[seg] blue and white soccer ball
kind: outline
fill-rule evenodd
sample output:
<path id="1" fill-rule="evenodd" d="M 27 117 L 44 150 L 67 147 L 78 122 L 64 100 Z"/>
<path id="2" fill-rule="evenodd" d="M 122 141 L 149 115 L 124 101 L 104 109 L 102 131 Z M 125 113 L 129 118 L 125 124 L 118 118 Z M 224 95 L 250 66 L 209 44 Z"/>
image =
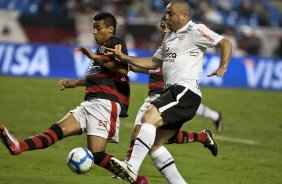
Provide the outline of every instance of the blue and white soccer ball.
<path id="1" fill-rule="evenodd" d="M 69 167 L 71 171 L 78 174 L 82 174 L 86 173 L 91 170 L 91 169 L 94 165 L 94 158 L 91 152 L 86 148 L 79 147 L 70 151 L 70 152 L 67 159 L 68 168 Z"/>

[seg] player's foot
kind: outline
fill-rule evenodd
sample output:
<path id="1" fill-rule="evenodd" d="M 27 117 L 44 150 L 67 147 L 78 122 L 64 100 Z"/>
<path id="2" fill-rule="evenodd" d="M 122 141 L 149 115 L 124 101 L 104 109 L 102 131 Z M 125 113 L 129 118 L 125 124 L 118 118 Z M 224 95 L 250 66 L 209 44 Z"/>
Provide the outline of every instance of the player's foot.
<path id="1" fill-rule="evenodd" d="M 202 132 L 206 134 L 207 138 L 206 142 L 204 143 L 204 147 L 208 148 L 211 152 L 214 155 L 212 156 L 217 156 L 218 151 L 218 147 L 217 144 L 213 138 L 213 135 L 211 131 L 209 130 L 203 130 Z"/>
<path id="2" fill-rule="evenodd" d="M 0 125 L 0 137 L 2 142 L 6 147 L 12 155 L 17 155 L 21 153 L 20 149 L 19 142 L 14 136 L 9 133 L 7 129 L 4 125 Z"/>
<path id="3" fill-rule="evenodd" d="M 219 116 L 218 119 L 214 121 L 214 123 L 216 127 L 216 131 L 218 132 L 222 132 L 223 128 L 222 116 L 221 112 L 218 112 Z"/>
<path id="4" fill-rule="evenodd" d="M 136 180 L 133 184 L 149 184 L 149 182 L 147 178 L 148 177 L 142 176 L 138 176 Z"/>
<path id="5" fill-rule="evenodd" d="M 110 162 L 113 167 L 114 167 L 121 172 L 124 176 L 124 178 L 123 179 L 131 183 L 135 183 L 133 182 L 137 181 L 137 176 L 138 174 L 134 172 L 131 166 L 125 162 L 123 161 L 121 161 L 113 157 L 112 157 Z"/>

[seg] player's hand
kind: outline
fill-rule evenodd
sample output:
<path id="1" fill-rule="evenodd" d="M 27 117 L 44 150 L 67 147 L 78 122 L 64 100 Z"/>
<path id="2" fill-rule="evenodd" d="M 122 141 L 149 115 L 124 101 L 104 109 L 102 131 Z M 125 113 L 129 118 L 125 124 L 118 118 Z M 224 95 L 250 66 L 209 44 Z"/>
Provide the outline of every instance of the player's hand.
<path id="1" fill-rule="evenodd" d="M 107 48 L 107 46 L 105 49 L 111 52 L 104 53 L 106 54 L 104 55 L 110 55 L 114 57 L 115 59 L 119 61 L 122 60 L 122 59 L 124 55 L 121 50 L 121 47 L 123 47 L 119 44 L 115 46 L 115 49 L 111 48 Z"/>
<path id="2" fill-rule="evenodd" d="M 66 78 L 64 79 L 63 79 L 59 81 L 60 89 L 62 91 L 66 89 L 67 88 L 74 88 L 78 85 L 76 85 L 76 80 L 71 79 L 67 78 Z"/>
<path id="3" fill-rule="evenodd" d="M 216 70 L 211 73 L 212 74 L 207 75 L 208 77 L 215 76 L 219 77 L 223 77 L 226 71 L 226 68 L 221 66 Z"/>
<path id="4" fill-rule="evenodd" d="M 78 50 L 80 51 L 90 59 L 94 60 L 97 56 L 97 54 L 96 54 L 89 49 L 84 47 L 79 47 Z"/>

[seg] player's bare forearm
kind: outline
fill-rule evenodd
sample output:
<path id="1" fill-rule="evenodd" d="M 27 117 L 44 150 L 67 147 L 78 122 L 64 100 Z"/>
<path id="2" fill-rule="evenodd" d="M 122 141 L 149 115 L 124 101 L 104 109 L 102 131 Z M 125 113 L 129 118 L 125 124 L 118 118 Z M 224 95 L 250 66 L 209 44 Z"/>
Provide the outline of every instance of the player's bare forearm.
<path id="1" fill-rule="evenodd" d="M 148 74 L 149 73 L 149 69 L 147 69 L 139 67 L 133 65 L 129 65 L 129 70 L 135 72 L 139 73 L 143 73 Z"/>
<path id="2" fill-rule="evenodd" d="M 158 59 L 150 57 L 144 58 L 140 58 L 127 55 L 123 53 L 119 50 L 111 48 L 106 48 L 106 50 L 111 51 L 105 54 L 110 55 L 111 55 L 121 62 L 125 62 L 135 66 L 147 69 L 157 69 L 160 67 L 161 63 L 161 62 L 158 61 Z"/>
<path id="3" fill-rule="evenodd" d="M 224 38 L 216 45 L 220 48 L 220 54 L 221 58 L 219 68 L 214 71 L 210 74 L 209 73 L 208 77 L 215 76 L 219 77 L 223 77 L 226 71 L 229 64 L 232 53 L 232 45 L 230 41 Z"/>
<path id="4" fill-rule="evenodd" d="M 123 55 L 123 58 L 122 56 L 121 60 L 126 62 L 132 65 L 146 69 L 151 70 L 156 69 L 160 67 L 160 63 L 155 61 L 154 58 L 151 57 L 141 58 L 125 55 Z"/>
<path id="5" fill-rule="evenodd" d="M 86 86 L 86 79 L 79 79 L 75 80 L 76 87 L 77 86 Z"/>
<path id="6" fill-rule="evenodd" d="M 74 88 L 78 86 L 86 86 L 86 79 L 72 79 L 66 78 L 64 79 L 63 79 L 59 81 L 60 89 L 62 91 L 67 88 Z"/>
<path id="7" fill-rule="evenodd" d="M 225 69 L 227 69 L 227 68 L 229 64 L 232 53 L 232 46 L 231 42 L 227 39 L 223 38 L 225 39 L 222 39 L 219 43 L 220 53 L 221 57 L 220 66 L 221 67 Z"/>

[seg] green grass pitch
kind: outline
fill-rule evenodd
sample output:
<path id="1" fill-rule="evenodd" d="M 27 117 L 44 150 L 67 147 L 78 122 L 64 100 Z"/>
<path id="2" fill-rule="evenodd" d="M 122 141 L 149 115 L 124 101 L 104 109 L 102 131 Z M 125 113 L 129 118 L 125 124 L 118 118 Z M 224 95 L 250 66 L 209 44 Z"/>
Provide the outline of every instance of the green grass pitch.
<path id="1" fill-rule="evenodd" d="M 224 120 L 224 132 L 217 134 L 211 121 L 198 116 L 184 125 L 183 129 L 193 131 L 199 131 L 203 129 L 211 129 L 215 133 L 215 137 L 219 145 L 219 155 L 215 157 L 199 143 L 171 145 L 166 146 L 173 155 L 179 171 L 190 184 L 278 184 L 282 183 L 281 173 L 282 169 L 282 148 L 281 144 L 282 126 L 282 92 L 234 89 L 203 88 L 203 103 L 222 112 Z M 60 119 L 70 110 L 76 107 L 83 100 L 84 88 L 69 89 L 65 91 L 59 92 L 58 79 L 43 79 L 6 77 L 0 76 L 0 123 L 7 126 L 11 132 L 21 139 L 41 133 L 51 125 Z M 112 183 L 119 184 L 127 183 L 123 181 L 111 179 L 112 174 L 107 171 L 96 166 L 88 173 L 84 175 L 76 175 L 69 170 L 66 163 L 67 155 L 71 149 L 81 146 L 86 146 L 86 135 L 67 138 L 57 143 L 50 148 L 37 151 L 26 152 L 18 156 L 11 156 L 1 143 L 0 148 L 0 184 L 53 184 L 108 184 Z M 147 85 L 132 84 L 131 91 L 130 117 L 121 120 L 120 144 L 108 144 L 106 151 L 123 160 L 128 145 L 131 132 L 136 113 L 147 94 Z M 160 184 L 167 183 L 155 167 L 152 161 L 147 157 L 141 168 L 140 174 L 146 175 L 149 179 L 151 184 Z"/>

